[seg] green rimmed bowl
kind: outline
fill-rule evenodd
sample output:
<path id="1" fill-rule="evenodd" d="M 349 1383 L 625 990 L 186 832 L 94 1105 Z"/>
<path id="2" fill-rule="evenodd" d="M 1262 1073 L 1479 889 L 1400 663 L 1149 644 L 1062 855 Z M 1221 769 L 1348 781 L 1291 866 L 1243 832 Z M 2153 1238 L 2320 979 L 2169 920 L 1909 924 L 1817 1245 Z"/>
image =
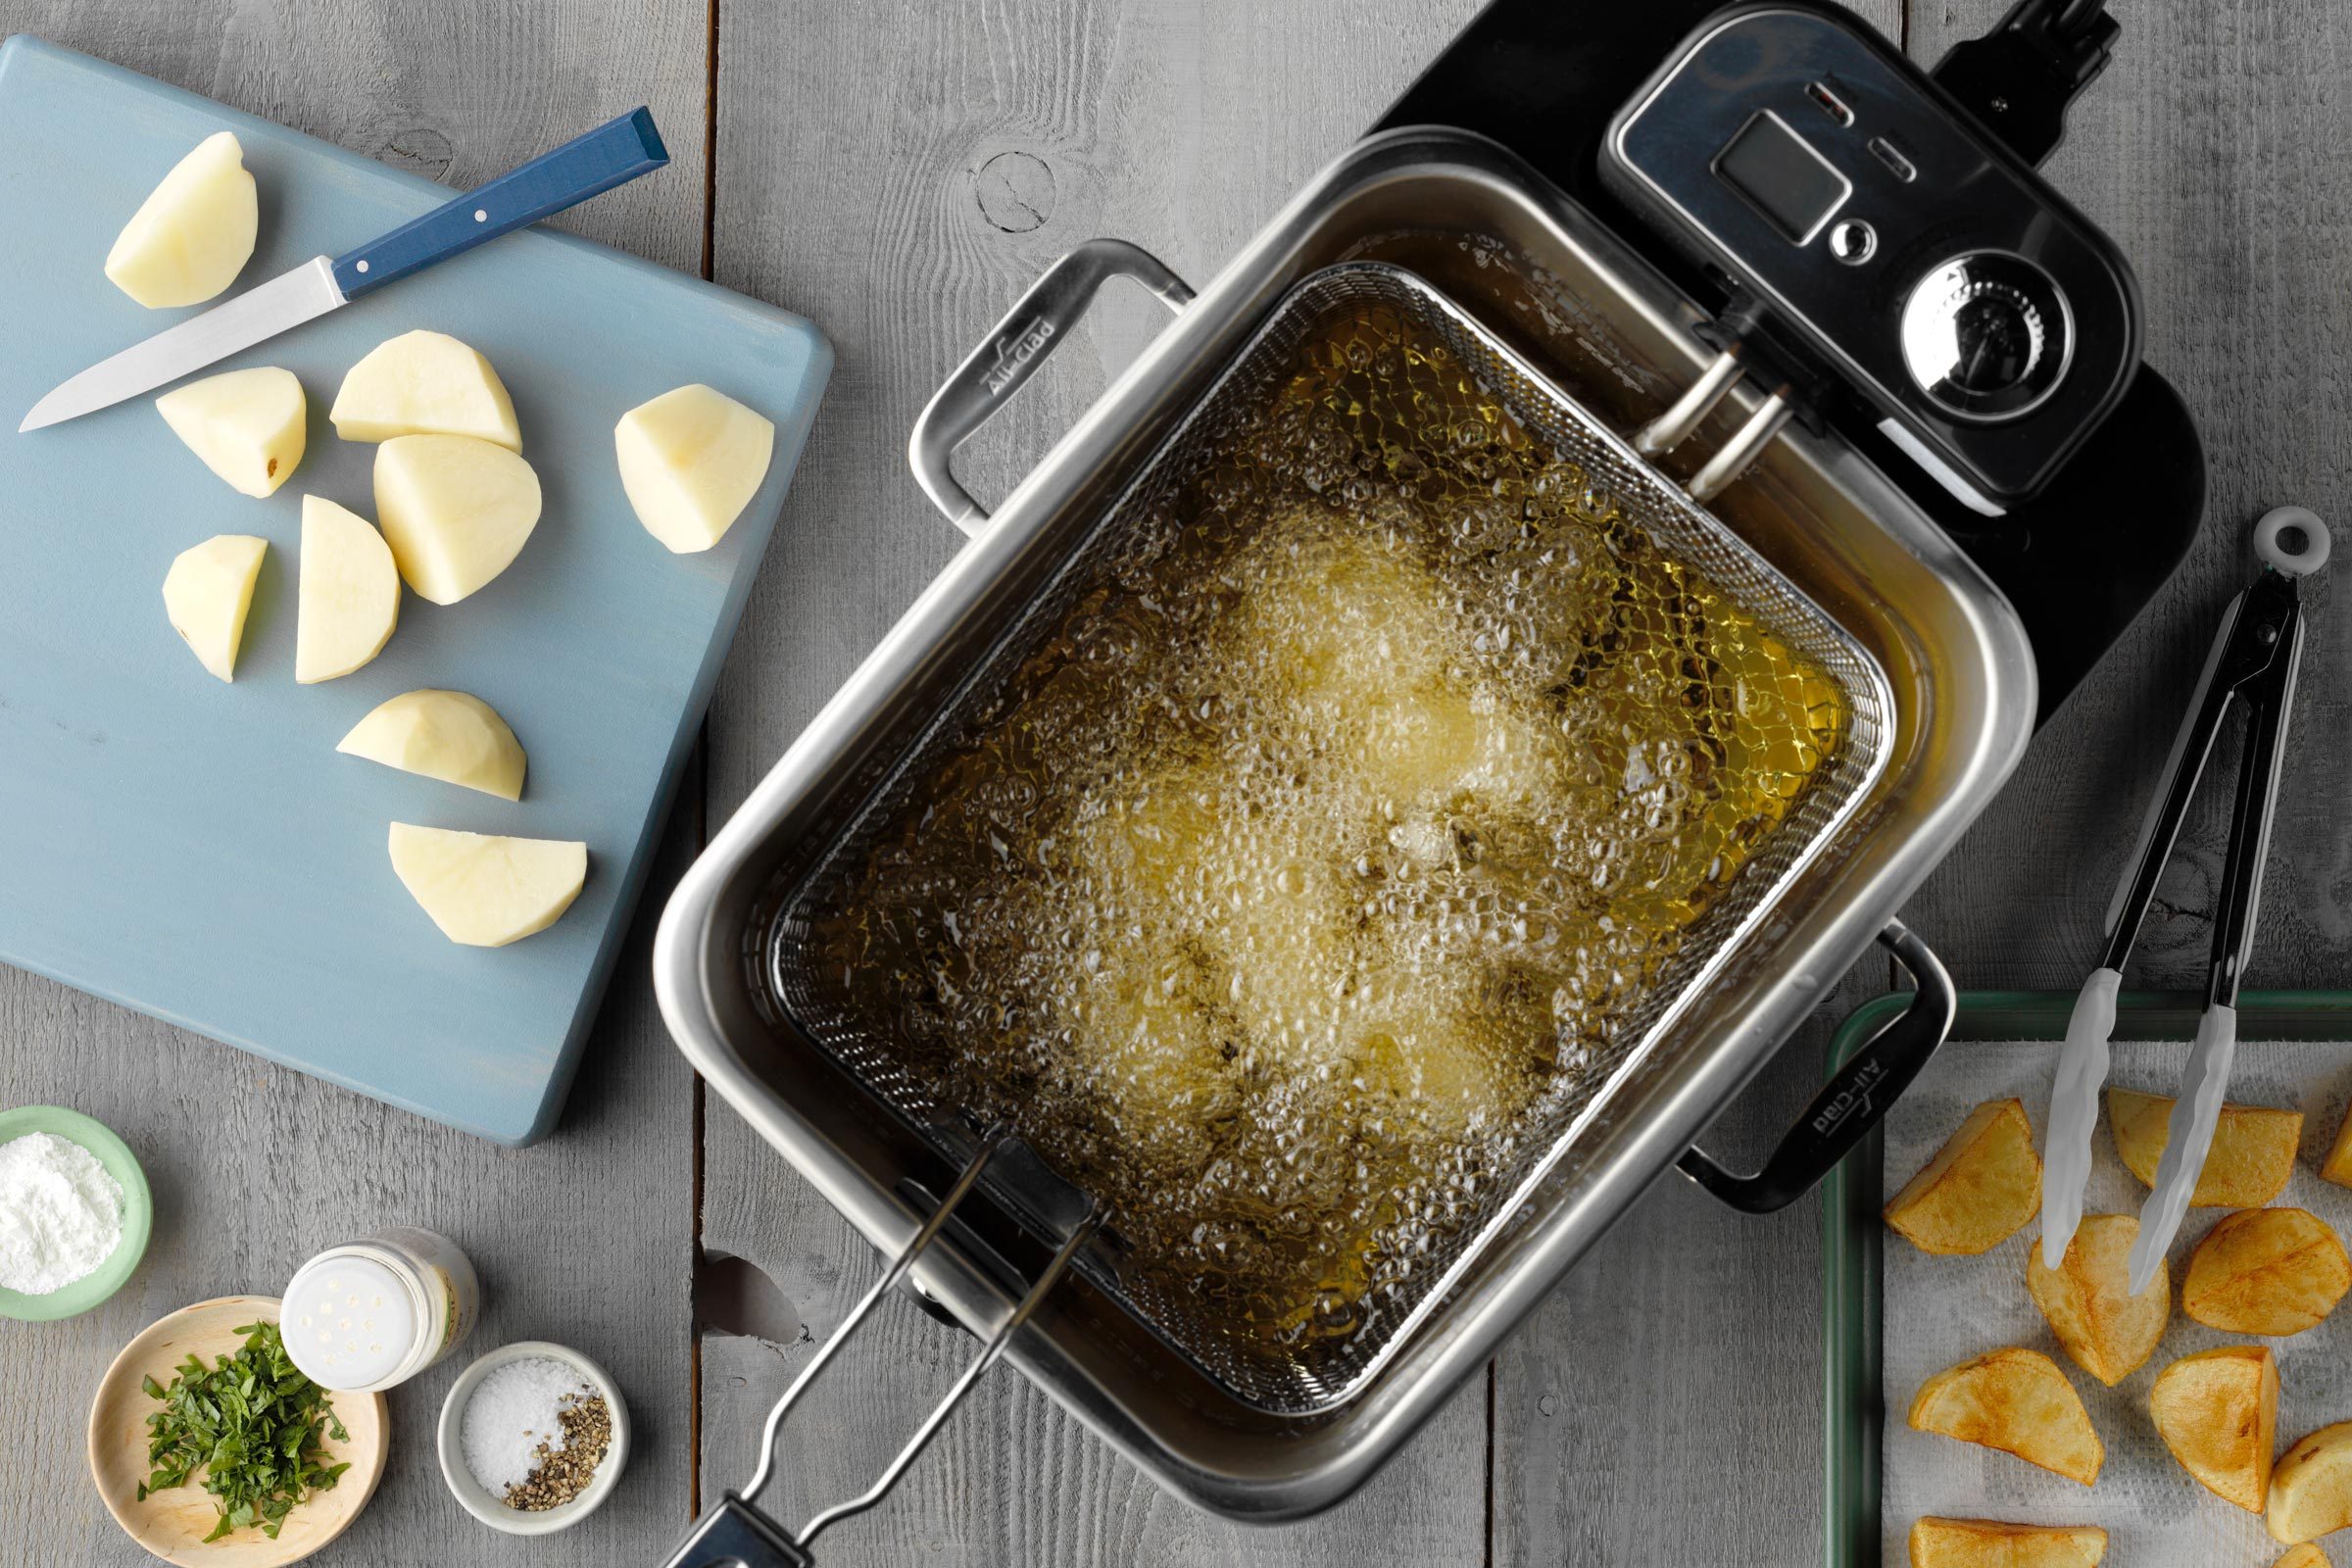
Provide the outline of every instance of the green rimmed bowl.
<path id="1" fill-rule="evenodd" d="M 31 1133 L 47 1133 L 73 1143 L 88 1151 L 120 1185 L 123 1193 L 122 1237 L 113 1252 L 95 1272 L 57 1291 L 36 1296 L 0 1288 L 0 1317 L 24 1321 L 51 1321 L 75 1315 L 100 1304 L 113 1296 L 136 1269 L 148 1245 L 152 1224 L 152 1196 L 142 1169 L 126 1144 L 111 1129 L 85 1114 L 60 1106 L 32 1105 L 0 1112 L 0 1146 Z"/>

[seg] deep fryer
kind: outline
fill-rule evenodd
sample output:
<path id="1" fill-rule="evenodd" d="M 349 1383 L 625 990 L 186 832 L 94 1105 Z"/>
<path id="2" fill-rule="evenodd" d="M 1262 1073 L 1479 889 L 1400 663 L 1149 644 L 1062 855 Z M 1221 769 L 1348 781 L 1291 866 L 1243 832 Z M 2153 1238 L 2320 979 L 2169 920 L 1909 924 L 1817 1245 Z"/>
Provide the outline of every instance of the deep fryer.
<path id="1" fill-rule="evenodd" d="M 2014 767 L 2036 719 L 2087 667 L 2184 552 L 2202 504 L 2202 464 L 2179 400 L 2132 353 L 2108 401 L 2037 483 L 2011 494 L 1972 484 L 1965 445 L 1942 466 L 1817 356 L 1761 295 L 1625 204 L 1597 172 L 1610 122 L 1698 23 L 1824 15 L 1807 6 L 1661 6 L 1566 27 L 1557 8 L 1505 0 L 1484 15 L 1376 131 L 1322 173 L 1199 296 L 1134 247 L 1096 241 L 1058 262 L 942 390 L 913 439 L 917 476 L 973 541 L 818 716 L 683 881 L 663 921 L 655 963 L 665 1018 L 705 1077 L 894 1261 L 844 1333 L 901 1278 L 989 1344 L 972 1376 L 1002 1353 L 1163 1485 L 1202 1506 L 1242 1517 L 1294 1518 L 1342 1497 L 1403 1441 L 1655 1175 L 1675 1161 L 1730 1202 L 1765 1209 L 1798 1195 L 1869 1125 L 1940 1039 L 1951 1005 L 1948 980 L 1892 914 Z M 1091 1252 L 1102 1217 L 1017 1143 L 875 1082 L 857 1051 L 796 1005 L 778 959 L 796 889 L 898 778 L 978 669 L 985 670 L 1302 284 L 1384 270 L 1418 283 L 1501 351 L 1495 363 L 1564 396 L 1591 425 L 1631 434 L 1854 653 L 1860 685 L 1884 694 L 1868 766 L 1788 866 L 1768 870 L 1699 985 L 1678 990 L 1650 1036 L 1397 1334 L 1342 1375 L 1270 1387 L 1214 1364 L 1119 1293 L 1115 1268 Z M 1047 358 L 1101 283 L 1132 275 L 1178 311 L 1171 325 L 989 518 L 947 473 L 947 455 Z M 1914 1008 L 1832 1084 L 1760 1173 L 1728 1174 L 1690 1144 L 1875 936 L 1888 945 L 1921 986 Z M 2135 573 L 2085 604 L 2047 585 L 2072 553 L 2093 548 L 2080 503 L 2097 487 L 2144 503 Z M 792 1537 L 760 1514 L 780 1405 L 759 1477 L 708 1518 L 676 1561 L 794 1560 L 815 1527 Z M 2038 43 L 1996 32 L 1992 55 L 1956 56 L 1960 85 L 2028 110 L 2069 90 L 2038 86 Z M 881 1485 L 936 1431 L 943 1405 Z"/>

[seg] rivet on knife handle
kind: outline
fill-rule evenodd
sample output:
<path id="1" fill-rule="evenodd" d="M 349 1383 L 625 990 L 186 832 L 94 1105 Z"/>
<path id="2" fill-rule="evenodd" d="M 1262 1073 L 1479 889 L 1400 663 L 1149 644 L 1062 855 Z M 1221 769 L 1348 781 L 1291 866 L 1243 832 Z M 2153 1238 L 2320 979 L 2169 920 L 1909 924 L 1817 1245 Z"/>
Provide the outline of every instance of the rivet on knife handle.
<path id="1" fill-rule="evenodd" d="M 2235 1007 L 2214 1003 L 2204 1011 L 2168 1127 L 2168 1135 L 2151 1193 L 2142 1207 L 2138 1233 L 2129 1256 L 2131 1291 L 2136 1296 L 2147 1288 L 2179 1230 L 2209 1152 L 2224 1100 L 2237 1037 Z"/>
<path id="2" fill-rule="evenodd" d="M 641 107 L 534 159 L 333 261 L 334 277 L 347 299 L 355 299 L 375 288 L 564 210 L 666 164 L 669 158 L 647 107 Z"/>
<path id="3" fill-rule="evenodd" d="M 2099 1095 L 2110 1065 L 2110 1037 L 2115 1025 L 2122 974 L 2114 968 L 2100 967 L 2086 979 L 2075 1003 L 2055 1073 L 2047 1120 L 2042 1184 L 2040 1250 L 2045 1267 L 2057 1269 L 2080 1223 L 2091 1163 L 2091 1143 L 2097 1117 Z"/>

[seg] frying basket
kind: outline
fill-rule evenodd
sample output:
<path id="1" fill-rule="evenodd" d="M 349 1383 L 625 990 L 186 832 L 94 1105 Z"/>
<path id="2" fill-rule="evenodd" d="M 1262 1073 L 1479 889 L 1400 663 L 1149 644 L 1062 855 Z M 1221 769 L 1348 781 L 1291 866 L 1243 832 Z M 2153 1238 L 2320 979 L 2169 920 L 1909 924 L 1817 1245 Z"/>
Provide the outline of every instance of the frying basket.
<path id="1" fill-rule="evenodd" d="M 1614 512 L 1648 535 L 1662 553 L 1694 568 L 1826 676 L 1844 703 L 1845 723 L 1795 804 L 1629 1010 L 1610 1052 L 1567 1093 L 1543 1099 L 1520 1139 L 1520 1159 L 1356 1333 L 1286 1348 L 1236 1337 L 1183 1297 L 1123 1266 L 1114 1229 L 1077 1251 L 1071 1267 L 1241 1402 L 1283 1416 L 1308 1415 L 1345 1402 L 1404 1344 L 1488 1243 L 1511 1224 L 1526 1197 L 1606 1107 L 1613 1092 L 1671 1030 L 1687 1004 L 1732 959 L 1787 888 L 1854 810 L 1886 765 L 1893 734 L 1887 677 L 1850 634 L 1679 486 L 1420 277 L 1386 263 L 1356 262 L 1324 269 L 1296 285 L 1060 566 L 1017 612 L 896 763 L 780 898 L 759 950 L 767 998 L 955 1165 L 969 1157 L 979 1127 L 964 1107 L 941 1103 L 887 1038 L 812 981 L 809 937 L 872 848 L 947 753 L 971 737 L 976 713 L 1082 596 L 1132 561 L 1203 460 L 1245 438 L 1267 414 L 1304 340 L 1340 316 L 1382 309 L 1433 339 L 1538 442 L 1584 470 L 1592 512 Z M 1718 458 L 1694 484 L 1703 494 L 1736 474 Z M 1033 1206 L 983 1182 L 1016 1215 Z"/>

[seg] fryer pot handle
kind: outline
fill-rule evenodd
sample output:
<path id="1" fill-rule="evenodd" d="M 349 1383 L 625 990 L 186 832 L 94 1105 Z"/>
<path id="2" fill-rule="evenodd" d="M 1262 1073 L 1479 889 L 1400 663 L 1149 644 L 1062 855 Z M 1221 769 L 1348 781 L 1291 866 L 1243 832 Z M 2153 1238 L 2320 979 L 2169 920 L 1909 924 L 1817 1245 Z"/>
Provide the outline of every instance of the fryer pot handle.
<path id="1" fill-rule="evenodd" d="M 1135 279 L 1175 312 L 1192 302 L 1195 292 L 1159 260 L 1133 244 L 1112 238 L 1096 238 L 1083 243 L 1054 262 L 996 325 L 988 337 L 958 366 L 919 415 L 909 438 L 908 461 L 918 482 L 939 510 L 965 534 L 978 534 L 990 515 L 952 475 L 950 461 L 955 451 L 986 422 L 1020 389 L 1084 315 L 1103 283 L 1116 275 Z"/>
<path id="2" fill-rule="evenodd" d="M 1889 920 L 1878 939 L 1912 976 L 1915 988 L 1910 1005 L 1890 1020 L 1830 1079 L 1756 1174 L 1734 1175 L 1694 1146 L 1682 1155 L 1677 1168 L 1727 1204 L 1749 1213 L 1773 1213 L 1807 1193 L 1876 1125 L 1944 1041 L 1956 1014 L 1956 995 L 1947 972 L 1927 945 L 1898 920 Z"/>

